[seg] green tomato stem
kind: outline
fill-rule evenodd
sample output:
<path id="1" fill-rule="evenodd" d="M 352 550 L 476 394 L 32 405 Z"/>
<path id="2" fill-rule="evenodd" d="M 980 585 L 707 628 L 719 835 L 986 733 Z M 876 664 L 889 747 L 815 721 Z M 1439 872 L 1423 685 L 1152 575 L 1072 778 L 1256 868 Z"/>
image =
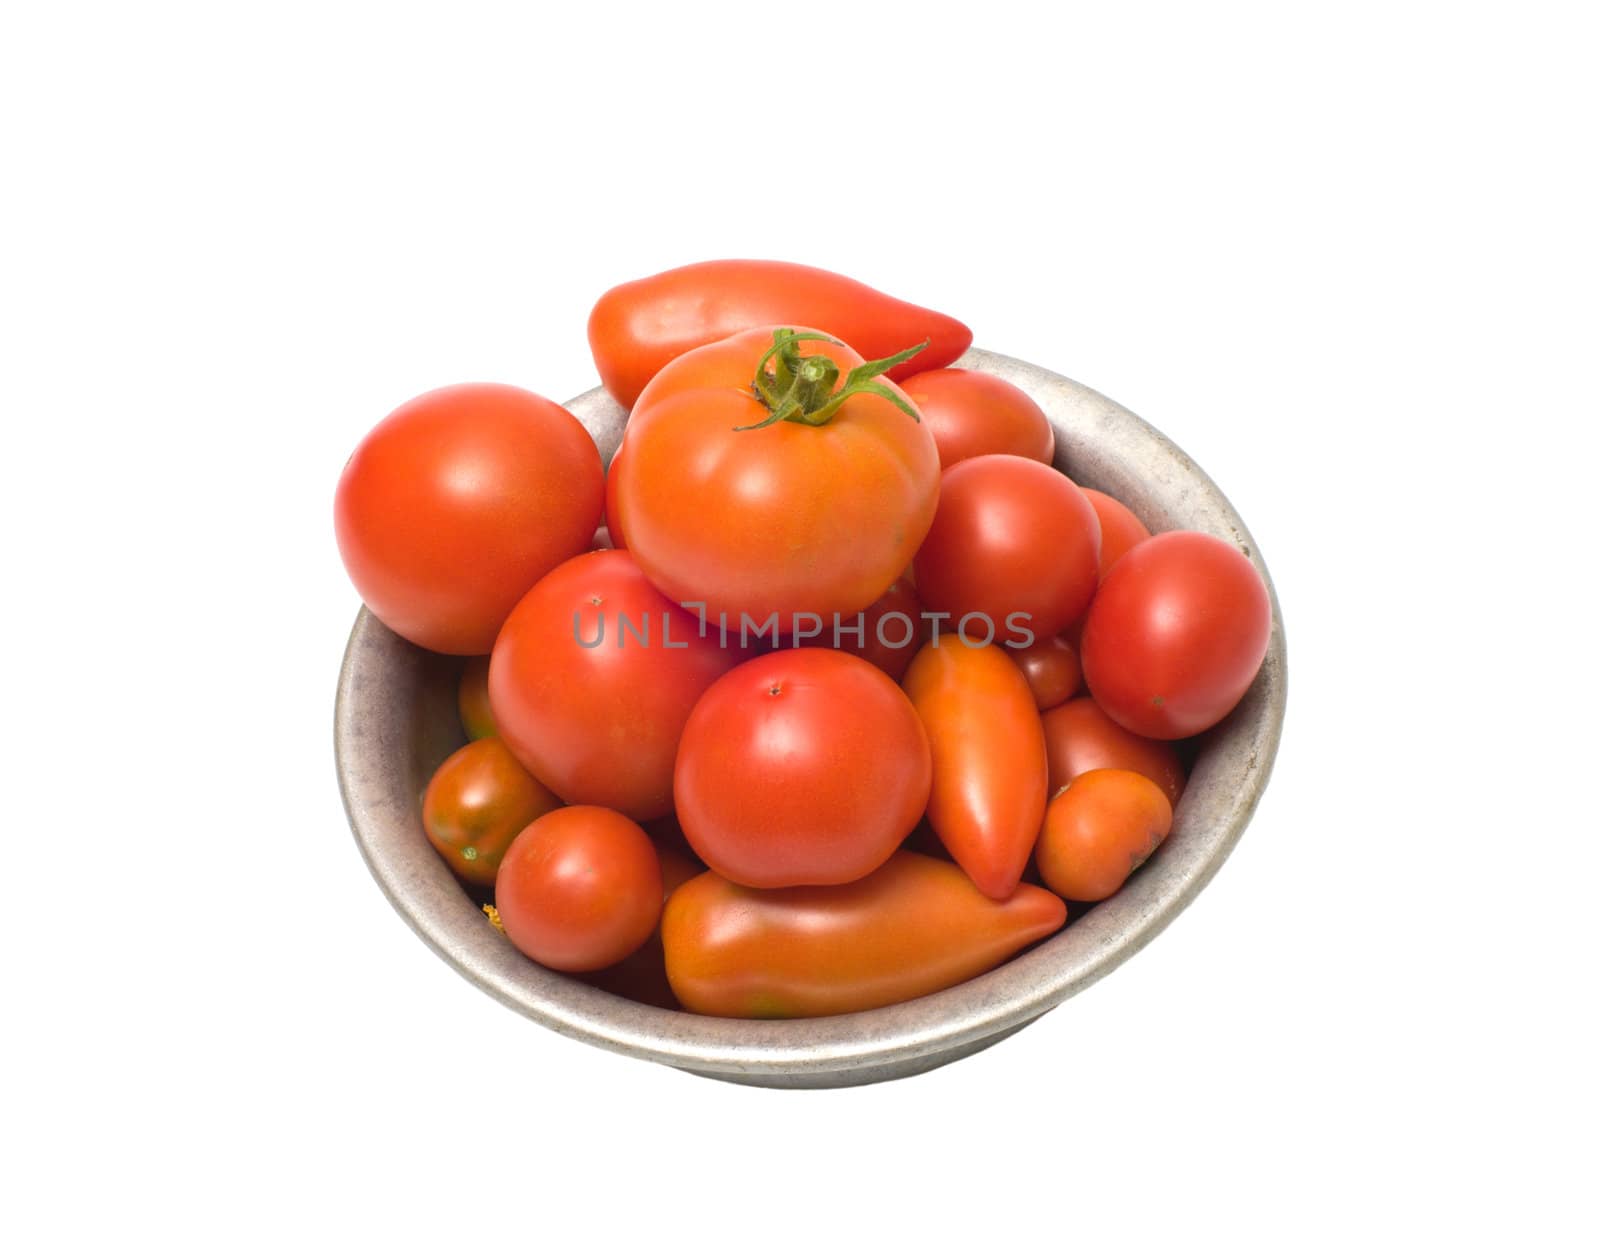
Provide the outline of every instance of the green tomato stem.
<path id="1" fill-rule="evenodd" d="M 850 370 L 836 391 L 841 371 L 838 365 L 826 355 L 801 356 L 798 344 L 811 339 L 840 345 L 839 340 L 822 333 L 781 329 L 774 332 L 772 345 L 758 363 L 751 390 L 769 412 L 762 422 L 735 428 L 740 431 L 761 429 L 784 420 L 812 426 L 826 425 L 850 397 L 861 394 L 872 394 L 888 400 L 919 423 L 921 418 L 905 398 L 878 380 L 882 374 L 915 356 L 929 345 L 929 340 L 882 360 L 866 362 Z"/>

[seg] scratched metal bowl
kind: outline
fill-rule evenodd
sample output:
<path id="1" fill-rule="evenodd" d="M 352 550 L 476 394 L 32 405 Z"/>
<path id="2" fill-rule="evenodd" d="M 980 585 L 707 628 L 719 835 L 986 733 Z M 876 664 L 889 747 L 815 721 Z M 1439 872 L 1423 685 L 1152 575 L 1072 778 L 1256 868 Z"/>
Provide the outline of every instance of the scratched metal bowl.
<path id="1" fill-rule="evenodd" d="M 357 843 L 379 885 L 416 933 L 458 972 L 510 1007 L 558 1033 L 633 1056 L 719 1079 L 777 1087 L 845 1086 L 910 1076 L 975 1053 L 1020 1029 L 1119 966 L 1163 930 L 1209 881 L 1242 835 L 1267 782 L 1280 738 L 1286 698 L 1286 644 L 1274 593 L 1272 637 L 1263 668 L 1238 709 L 1204 737 L 1167 841 L 1117 895 L 1074 920 L 1063 931 L 995 970 L 951 989 L 891 1007 L 823 1019 L 742 1022 L 668 1011 L 615 996 L 529 962 L 490 926 L 427 843 L 420 824 L 420 797 L 434 768 L 463 741 L 454 706 L 460 662 L 424 651 L 399 639 L 363 609 L 355 622 L 340 674 L 335 715 L 335 754 L 342 793 Z M 1057 433 L 1056 464 L 1080 484 L 1104 490 L 1127 503 L 1154 531 L 1193 528 L 1237 544 L 1272 586 L 1256 544 L 1225 496 L 1189 457 L 1136 415 L 1085 386 L 1028 363 L 974 348 L 958 364 L 992 373 L 1019 385 L 1043 407 Z M 569 403 L 610 461 L 626 414 L 598 388 Z"/>

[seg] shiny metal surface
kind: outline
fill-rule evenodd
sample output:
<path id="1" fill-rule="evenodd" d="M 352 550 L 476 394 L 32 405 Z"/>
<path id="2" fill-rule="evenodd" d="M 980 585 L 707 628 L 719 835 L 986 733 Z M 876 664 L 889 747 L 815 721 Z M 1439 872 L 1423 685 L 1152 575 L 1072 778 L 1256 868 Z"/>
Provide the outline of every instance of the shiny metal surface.
<path id="1" fill-rule="evenodd" d="M 1208 882 L 1241 836 L 1267 782 L 1280 738 L 1286 695 L 1286 650 L 1275 593 L 1273 635 L 1262 671 L 1234 714 L 1206 735 L 1167 841 L 1121 891 L 1042 944 L 989 974 L 943 992 L 893 1007 L 817 1020 L 748 1022 L 699 1017 L 633 1003 L 532 964 L 491 928 L 428 844 L 420 827 L 420 796 L 433 769 L 462 739 L 453 707 L 460 661 L 427 653 L 397 638 L 363 609 L 356 620 L 341 670 L 335 716 L 335 756 L 341 787 L 355 839 L 381 889 L 421 938 L 468 979 L 515 1010 L 560 1033 L 634 1056 L 725 1080 L 784 1087 L 840 1086 L 897 1078 L 928 1070 L 997 1042 L 1113 970 L 1153 939 Z M 1024 389 L 1044 408 L 1057 432 L 1056 463 L 1082 485 L 1105 490 L 1126 502 L 1155 531 L 1182 528 L 1206 531 L 1237 544 L 1271 583 L 1255 542 L 1223 494 L 1181 450 L 1132 413 L 1085 386 L 1021 361 L 974 348 L 957 364 L 998 374 Z M 623 412 L 598 388 L 569 403 L 610 460 L 625 421 Z"/>

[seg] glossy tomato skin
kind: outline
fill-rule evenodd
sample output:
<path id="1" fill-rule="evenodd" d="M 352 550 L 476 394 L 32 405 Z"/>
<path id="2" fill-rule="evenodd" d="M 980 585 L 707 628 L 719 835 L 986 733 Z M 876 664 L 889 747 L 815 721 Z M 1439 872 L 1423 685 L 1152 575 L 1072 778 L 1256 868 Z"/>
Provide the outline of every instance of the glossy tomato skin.
<path id="1" fill-rule="evenodd" d="M 425 792 L 423 802 L 423 826 L 428 839 L 458 877 L 469 884 L 482 887 L 493 886 L 498 868 L 512 840 L 531 822 L 560 806 L 560 800 L 522 767 L 498 738 L 487 737 L 467 744 L 446 759 L 435 772 Z"/>
<path id="2" fill-rule="evenodd" d="M 638 949 L 618 963 L 593 973 L 581 975 L 588 984 L 631 1000 L 675 1011 L 680 1006 L 672 992 L 666 974 L 659 922 L 650 938 Z M 663 884 L 663 904 L 679 886 L 705 872 L 705 866 L 687 854 L 652 839 L 656 846 Z"/>
<path id="3" fill-rule="evenodd" d="M 708 872 L 677 889 L 668 903 L 661 926 L 668 976 L 677 997 L 688 1011 L 723 1017 L 782 1018 L 828 1016 L 894 1004 L 952 986 L 993 968 L 1024 947 L 1057 931 L 1066 921 L 1066 908 L 1054 894 L 1026 884 L 1001 903 L 983 896 L 957 866 L 902 850 L 869 876 L 843 886 L 753 891 Z"/>
<path id="4" fill-rule="evenodd" d="M 1050 802 L 1037 848 L 1037 864 L 1044 883 L 1057 894 L 1082 903 L 1103 900 L 1114 894 L 1170 833 L 1173 815 L 1171 804 L 1160 787 L 1141 774 L 1126 770 L 1100 769 L 1083 774 Z"/>
<path id="5" fill-rule="evenodd" d="M 458 714 L 464 730 L 470 739 L 479 739 L 498 735 L 489 703 L 487 686 L 489 657 L 485 655 L 468 658 L 458 684 Z"/>
<path id="6" fill-rule="evenodd" d="M 1081 488 L 1097 515 L 1101 529 L 1100 571 L 1099 578 L 1103 582 L 1106 575 L 1119 558 L 1135 545 L 1150 536 L 1150 531 L 1138 517 L 1122 502 L 1102 492 L 1088 488 Z"/>
<path id="7" fill-rule="evenodd" d="M 907 672 L 903 686 L 926 730 L 932 754 L 932 786 L 927 807 L 927 820 L 953 857 L 987 897 L 1004 900 L 1016 889 L 1040 827 L 1046 801 L 1047 767 L 1043 730 L 1031 690 L 1018 668 L 998 646 L 968 646 L 948 635 L 923 647 Z"/>
<path id="8" fill-rule="evenodd" d="M 619 465 L 623 457 L 624 443 L 619 443 L 606 472 L 603 511 L 603 519 L 610 546 L 623 551 L 628 547 L 617 497 L 617 487 L 619 479 Z"/>
<path id="9" fill-rule="evenodd" d="M 841 618 L 836 627 L 830 622 L 817 627 L 809 620 L 804 626 L 817 631 L 803 639 L 792 634 L 789 641 L 798 646 L 830 647 L 860 657 L 880 669 L 897 683 L 929 635 L 929 626 L 910 578 L 903 575 L 857 617 Z"/>
<path id="10" fill-rule="evenodd" d="M 594 806 L 574 806 L 555 810 L 525 827 L 506 852 L 495 886 L 495 904 L 507 937 L 525 955 L 546 967 L 572 973 L 590 972 L 614 965 L 642 947 L 654 932 L 661 913 L 663 894 L 662 874 L 656 850 L 642 828 L 617 812 Z"/>
<path id="11" fill-rule="evenodd" d="M 1081 666 L 1076 648 L 1064 637 L 1057 635 L 1043 638 L 1024 648 L 1007 649 L 1008 654 L 1021 670 L 1035 699 L 1036 706 L 1042 711 L 1058 706 L 1076 693 L 1081 683 Z"/>
<path id="12" fill-rule="evenodd" d="M 1087 694 L 1045 712 L 1042 719 L 1046 742 L 1049 772 L 1048 790 L 1052 797 L 1083 773 L 1098 769 L 1124 769 L 1138 772 L 1157 783 L 1175 808 L 1185 785 L 1185 770 L 1176 750 L 1170 743 L 1138 736 L 1110 719 Z"/>
<path id="13" fill-rule="evenodd" d="M 1271 607 L 1265 585 L 1252 564 L 1233 546 L 1209 535 L 1178 530 L 1156 535 L 1127 552 L 1109 573 L 1094 602 L 1083 629 L 1082 656 L 1086 684 L 1103 710 L 1125 728 L 1149 738 L 1176 739 L 1198 734 L 1216 724 L 1237 705 L 1259 670 L 1267 649 L 1271 626 Z"/>
<path id="14" fill-rule="evenodd" d="M 953 624 L 971 613 L 981 623 L 992 623 L 994 640 L 1020 645 L 1061 632 L 1085 612 L 1098 584 L 1100 533 L 1095 511 L 1074 483 L 1049 466 L 1018 456 L 994 454 L 963 460 L 943 474 L 937 516 L 915 560 L 916 591 L 929 611 L 949 613 Z M 1032 638 L 1013 627 L 1019 621 Z"/>
<path id="15" fill-rule="evenodd" d="M 744 617 L 789 632 L 798 614 L 814 614 L 830 626 L 835 616 L 852 617 L 879 597 L 908 564 L 931 523 L 939 489 L 937 452 L 928 429 L 890 401 L 874 394 L 856 394 L 823 426 L 785 421 L 750 430 L 770 414 L 751 391 L 758 364 L 772 344 L 774 327 L 739 334 L 679 357 L 656 374 L 632 412 L 616 483 L 616 511 L 629 549 L 652 582 L 679 603 L 703 604 L 712 622 L 725 617 L 736 630 Z M 802 356 L 826 354 L 845 372 L 863 362 L 848 346 L 807 340 L 799 344 Z"/>
<path id="16" fill-rule="evenodd" d="M 742 657 L 735 648 L 723 649 L 715 629 L 702 638 L 697 618 L 664 598 L 646 580 L 627 551 L 606 550 L 579 555 L 545 577 L 518 604 L 501 631 L 490 660 L 489 691 L 494 718 L 507 745 L 534 775 L 569 802 L 604 805 L 643 822 L 671 812 L 673 765 L 684 724 L 700 694 Z"/>
<path id="17" fill-rule="evenodd" d="M 999 377 L 976 370 L 947 368 L 924 371 L 904 380 L 903 387 L 932 431 L 943 469 L 975 456 L 994 453 L 1012 454 L 1050 464 L 1054 455 L 1055 433 L 1042 409 L 1021 389 Z"/>
<path id="18" fill-rule="evenodd" d="M 563 560 L 586 549 L 599 522 L 604 488 L 599 452 L 580 422 L 559 405 L 519 388 L 493 384 L 466 384 L 428 392 L 395 410 L 368 434 L 346 465 L 335 496 L 336 537 L 348 573 L 368 608 L 388 627 L 415 644 L 446 654 L 487 654 L 503 621 L 526 590 Z"/>
<path id="19" fill-rule="evenodd" d="M 617 286 L 603 294 L 591 313 L 588 325 L 589 344 L 604 386 L 625 407 L 633 407 L 646 384 L 671 361 L 689 351 L 754 327 L 785 325 L 816 326 L 851 344 L 870 358 L 881 359 L 928 339 L 930 345 L 916 358 L 888 372 L 893 380 L 950 363 L 972 344 L 971 330 L 952 317 L 893 298 L 844 276 L 811 267 L 783 262 L 752 260 L 719 260 L 690 265 Z"/>
<path id="20" fill-rule="evenodd" d="M 907 696 L 880 670 L 858 657 L 825 648 L 781 649 L 745 663 L 718 680 L 697 703 L 685 728 L 677 758 L 674 794 L 677 816 L 695 853 L 720 875 L 741 885 L 767 889 L 806 885 L 835 885 L 859 879 L 882 865 L 919 821 L 930 797 L 931 762 L 926 734 Z"/>

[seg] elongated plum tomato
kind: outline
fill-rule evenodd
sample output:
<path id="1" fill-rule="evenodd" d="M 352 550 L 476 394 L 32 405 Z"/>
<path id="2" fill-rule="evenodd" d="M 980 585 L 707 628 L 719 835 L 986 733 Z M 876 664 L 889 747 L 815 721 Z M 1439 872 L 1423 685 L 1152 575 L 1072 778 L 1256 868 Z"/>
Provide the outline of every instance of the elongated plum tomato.
<path id="1" fill-rule="evenodd" d="M 1115 721 L 1137 734 L 1158 739 L 1178 739 L 1199 733 L 1218 723 L 1237 705 L 1259 670 L 1268 646 L 1272 613 L 1266 587 L 1252 564 L 1236 547 L 1209 535 L 1175 530 L 1151 537 L 1129 550 L 1110 571 L 1095 598 L 1083 629 L 1082 656 L 1085 680 L 1098 705 Z"/>
<path id="2" fill-rule="evenodd" d="M 992 454 L 961 461 L 943 474 L 937 515 L 914 564 L 917 592 L 929 611 L 948 613 L 956 623 L 971 615 L 978 638 L 1022 645 L 1060 632 L 1084 613 L 1096 591 L 1101 531 L 1094 510 L 1077 486 L 1050 466 L 1016 455 Z"/>
<path id="3" fill-rule="evenodd" d="M 547 575 L 525 595 L 505 623 L 490 659 L 489 695 L 495 721 L 508 747 L 532 773 L 568 802 L 609 806 L 641 822 L 671 812 L 673 764 L 684 725 L 701 694 L 742 657 L 735 648 L 723 649 L 715 629 L 702 634 L 697 617 L 664 598 L 645 578 L 627 551 L 605 550 L 577 556 Z"/>
<path id="4" fill-rule="evenodd" d="M 841 886 L 751 890 L 709 872 L 679 887 L 669 900 L 661 922 L 667 974 L 676 997 L 692 1012 L 725 1017 L 776 1018 L 825 1016 L 882 1007 L 942 990 L 986 971 L 1063 926 L 1067 913 L 1064 903 L 1048 891 L 1023 883 L 1003 902 L 985 897 L 956 865 L 902 850 L 869 876 Z"/>
<path id="5" fill-rule="evenodd" d="M 465 384 L 428 392 L 395 410 L 368 434 L 344 468 L 334 501 L 336 537 L 348 574 L 368 608 L 392 630 L 421 647 L 458 655 L 487 654 L 513 605 L 545 572 L 588 547 L 602 513 L 603 481 L 599 452 L 588 433 L 567 410 L 530 392 L 497 384 Z"/>
<path id="6" fill-rule="evenodd" d="M 757 888 L 842 884 L 862 877 L 882 865 L 917 823 L 928 803 L 931 765 L 927 738 L 909 699 L 880 669 L 855 656 L 823 648 L 784 649 L 748 661 L 718 680 L 693 708 L 678 753 L 674 791 L 677 816 L 694 851 L 708 866 L 733 882 Z"/>
<path id="7" fill-rule="evenodd" d="M 505 852 L 516 835 L 537 818 L 560 806 L 560 800 L 525 770 L 498 738 L 488 737 L 466 744 L 445 760 L 435 772 L 425 792 L 423 802 L 423 826 L 429 840 L 459 878 L 476 886 L 491 886 Z"/>
<path id="8" fill-rule="evenodd" d="M 1040 406 L 1021 389 L 999 377 L 976 370 L 950 368 L 925 371 L 906 379 L 902 385 L 934 435 L 943 469 L 975 456 L 994 453 L 1012 454 L 1050 464 L 1056 447 L 1054 431 Z"/>
<path id="9" fill-rule="evenodd" d="M 939 489 L 937 452 L 932 437 L 896 386 L 877 376 L 845 387 L 840 376 L 863 366 L 862 358 L 845 345 L 810 337 L 818 332 L 769 328 L 745 332 L 678 357 L 656 375 L 634 406 L 616 476 L 614 520 L 620 522 L 625 542 L 652 583 L 677 602 L 703 604 L 712 622 L 725 613 L 733 629 L 745 614 L 757 625 L 776 615 L 776 628 L 787 633 L 797 614 L 815 614 L 831 626 L 835 615 L 851 617 L 877 599 L 909 563 L 931 523 Z"/>
<path id="10" fill-rule="evenodd" d="M 504 857 L 495 886 L 495 903 L 507 937 L 520 951 L 544 966 L 568 972 L 590 972 L 614 965 L 642 947 L 655 930 L 661 912 L 664 891 L 658 853 L 638 824 L 613 811 L 591 805 L 557 809 L 533 822 L 518 835 Z"/>
<path id="11" fill-rule="evenodd" d="M 1150 531 L 1138 517 L 1125 505 L 1110 495 L 1088 488 L 1081 488 L 1097 515 L 1101 529 L 1100 578 L 1102 582 L 1112 565 L 1133 546 L 1150 536 Z"/>
<path id="12" fill-rule="evenodd" d="M 1047 749 L 1050 795 L 1055 795 L 1080 775 L 1096 769 L 1124 769 L 1139 772 L 1158 784 L 1175 808 L 1185 785 L 1185 770 L 1171 743 L 1138 736 L 1110 719 L 1089 696 L 1082 696 L 1045 712 L 1042 719 Z"/>
<path id="13" fill-rule="evenodd" d="M 1085 902 L 1101 901 L 1113 895 L 1171 832 L 1173 808 L 1160 787 L 1141 774 L 1116 768 L 1086 772 L 1051 800 L 1036 851 L 1039 873 L 1050 889 L 1068 899 Z"/>

